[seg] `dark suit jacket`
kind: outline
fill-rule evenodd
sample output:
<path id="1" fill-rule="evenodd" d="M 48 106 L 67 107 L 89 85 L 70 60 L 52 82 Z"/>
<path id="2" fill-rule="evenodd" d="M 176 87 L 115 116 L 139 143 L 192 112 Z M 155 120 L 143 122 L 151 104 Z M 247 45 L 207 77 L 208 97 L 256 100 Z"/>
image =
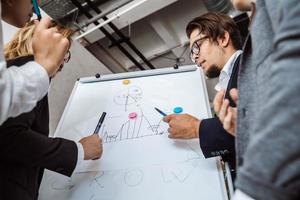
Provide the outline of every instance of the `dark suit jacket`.
<path id="1" fill-rule="evenodd" d="M 40 100 L 32 111 L 22 114 L 15 118 L 10 118 L 0 126 L 0 199 L 27 200 L 37 199 L 39 187 L 43 174 L 45 168 L 69 176 L 72 174 L 77 162 L 77 147 L 75 142 L 59 138 L 49 138 L 49 121 L 48 100 L 46 95 L 44 98 Z M 12 61 L 8 61 L 8 65 L 21 65 L 33 59 L 31 55 L 30 57 L 23 57 Z"/>
<path id="2" fill-rule="evenodd" d="M 201 121 L 199 130 L 200 146 L 204 155 L 206 158 L 216 156 L 222 156 L 223 160 L 228 161 L 231 168 L 235 170 L 235 137 L 231 135 L 224 129 L 222 124 L 216 115 L 214 118 L 205 119 Z M 236 60 L 234 64 L 232 72 L 228 85 L 225 95 L 225 98 L 229 99 L 229 92 L 231 88 L 237 88 L 237 80 L 239 64 L 241 55 Z M 230 101 L 230 105 L 234 107 L 234 102 Z"/>

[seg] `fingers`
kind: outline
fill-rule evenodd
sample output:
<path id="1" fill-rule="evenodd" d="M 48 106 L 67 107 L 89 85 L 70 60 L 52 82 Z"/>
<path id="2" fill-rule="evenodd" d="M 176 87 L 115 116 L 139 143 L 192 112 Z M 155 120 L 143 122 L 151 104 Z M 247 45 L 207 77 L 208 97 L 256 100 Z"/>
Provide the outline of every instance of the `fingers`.
<path id="1" fill-rule="evenodd" d="M 48 29 L 51 33 L 55 34 L 53 33 L 58 33 L 58 29 L 56 27 L 53 27 Z"/>
<path id="2" fill-rule="evenodd" d="M 169 127 L 168 131 L 169 133 L 169 138 L 186 139 L 196 138 L 199 137 L 199 130 L 200 120 L 188 114 L 174 114 L 172 115 L 166 116 L 164 119 L 164 121 L 168 123 Z"/>
<path id="3" fill-rule="evenodd" d="M 101 158 L 101 157 L 103 153 L 103 147 L 102 140 L 99 136 L 98 134 L 93 134 L 92 136 L 94 140 L 95 138 L 95 156 L 91 159 L 94 160 Z"/>
<path id="4" fill-rule="evenodd" d="M 36 21 L 34 22 L 36 26 L 36 31 L 38 31 L 39 32 L 47 29 L 51 26 L 52 22 L 50 18 L 46 16 L 47 17 L 42 18 L 41 21 L 34 20 Z"/>
<path id="5" fill-rule="evenodd" d="M 169 134 L 168 137 L 170 138 L 174 138 L 174 134 L 175 130 L 174 129 L 170 127 L 171 128 L 167 128 L 169 129 L 167 130 Z"/>
<path id="6" fill-rule="evenodd" d="M 43 67 L 44 67 L 50 77 L 56 74 L 56 73 L 63 61 L 66 53 L 70 45 L 69 40 L 59 33 L 57 28 L 52 26 L 53 23 L 49 17 L 45 17 L 39 22 L 35 22 L 36 26 L 33 37 L 32 43 L 32 47 L 35 60 L 38 63 Z"/>
<path id="7" fill-rule="evenodd" d="M 190 138 L 185 137 L 183 134 L 174 133 L 176 134 L 170 134 L 169 133 L 168 138 L 173 139 L 192 139 Z"/>
<path id="8" fill-rule="evenodd" d="M 230 132 L 230 130 L 232 123 L 231 125 L 232 117 L 232 113 L 233 112 L 229 111 L 224 119 L 223 124 L 223 126 L 226 131 Z"/>
<path id="9" fill-rule="evenodd" d="M 99 147 L 100 145 L 99 152 L 97 158 L 98 159 L 102 157 L 103 151 L 103 147 L 102 138 L 99 137 Z"/>
<path id="10" fill-rule="evenodd" d="M 169 133 L 168 138 L 173 139 L 180 139 L 174 135 L 170 134 Z"/>
<path id="11" fill-rule="evenodd" d="M 176 129 L 171 127 L 175 126 L 174 125 L 174 120 L 173 120 L 176 115 L 174 114 L 166 116 L 163 118 L 164 122 L 165 122 L 169 124 L 169 126 L 168 130 L 167 130 L 169 134 L 168 137 L 171 138 L 176 138 L 175 132 L 176 134 Z"/>
<path id="12" fill-rule="evenodd" d="M 174 138 L 173 139 L 178 137 L 176 133 L 176 129 L 175 129 L 170 126 L 168 129 L 168 133 L 169 133 L 168 137 L 170 138 Z"/>
<path id="13" fill-rule="evenodd" d="M 186 139 L 181 135 L 183 134 L 178 134 L 173 132 L 173 133 L 168 132 L 170 133 L 168 136 L 168 138 L 173 139 Z"/>
<path id="14" fill-rule="evenodd" d="M 235 136 L 235 132 L 236 122 L 234 118 L 234 113 L 233 109 L 230 109 L 227 114 L 225 118 L 224 119 L 223 128 L 232 135 Z"/>
<path id="15" fill-rule="evenodd" d="M 230 95 L 233 101 L 237 104 L 238 100 L 238 90 L 234 88 L 235 89 L 231 89 L 230 91 Z"/>
<path id="16" fill-rule="evenodd" d="M 36 28 L 40 22 L 37 20 L 33 20 L 35 25 L 35 31 L 36 29 Z"/>
<path id="17" fill-rule="evenodd" d="M 92 134 L 89 136 L 86 137 L 90 137 L 96 140 L 96 141 L 100 139 L 98 138 L 100 138 L 98 134 Z"/>
<path id="18" fill-rule="evenodd" d="M 168 133 L 169 133 L 168 137 L 172 139 L 176 139 L 183 138 L 182 134 L 180 134 L 180 131 L 175 128 L 171 127 L 173 126 L 171 124 L 170 127 L 168 129 Z"/>
<path id="19" fill-rule="evenodd" d="M 171 134 L 174 133 L 174 128 L 173 130 L 170 126 L 170 129 L 169 127 L 167 131 L 169 131 L 167 132 Z"/>
<path id="20" fill-rule="evenodd" d="M 223 101 L 223 103 L 220 110 L 219 115 L 218 115 L 221 122 L 223 123 L 225 117 L 228 111 L 229 107 L 229 101 L 230 100 L 226 99 Z"/>
<path id="21" fill-rule="evenodd" d="M 163 121 L 167 123 L 168 123 L 177 115 L 174 114 L 170 114 L 172 115 L 168 115 L 163 118 Z"/>
<path id="22" fill-rule="evenodd" d="M 92 135 L 82 138 L 79 142 L 81 143 L 84 150 L 84 160 L 97 159 L 101 157 L 103 152 L 103 150 L 102 139 L 100 138 L 98 134 L 92 134 Z"/>
<path id="23" fill-rule="evenodd" d="M 233 123 L 234 121 L 236 125 L 237 123 L 237 108 L 232 108 L 232 115 Z"/>
<path id="24" fill-rule="evenodd" d="M 53 32 L 53 37 L 59 44 L 60 42 L 61 48 L 65 50 L 65 54 L 68 50 L 68 46 L 69 48 L 70 44 L 69 40 L 62 35 L 63 34 L 58 33 L 56 29 L 51 29 L 53 30 L 49 30 Z"/>
<path id="25" fill-rule="evenodd" d="M 92 136 L 95 141 L 95 144 L 98 146 L 102 146 L 102 138 L 99 138 L 101 137 L 97 134 L 93 134 Z"/>
<path id="26" fill-rule="evenodd" d="M 213 105 L 214 103 L 214 109 L 215 113 L 219 113 L 221 108 L 222 103 L 224 98 L 225 91 L 223 90 L 221 90 L 221 91 L 217 93 L 214 99 Z"/>

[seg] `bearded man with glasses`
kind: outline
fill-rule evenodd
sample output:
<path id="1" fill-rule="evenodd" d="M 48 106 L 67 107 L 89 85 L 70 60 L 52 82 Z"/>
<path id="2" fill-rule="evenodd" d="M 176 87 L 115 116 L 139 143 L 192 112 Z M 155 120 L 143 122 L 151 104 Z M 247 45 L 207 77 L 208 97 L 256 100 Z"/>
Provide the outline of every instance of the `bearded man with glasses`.
<path id="1" fill-rule="evenodd" d="M 238 28 L 233 19 L 223 13 L 209 12 L 190 21 L 186 28 L 186 32 L 190 42 L 191 55 L 191 60 L 204 70 L 205 75 L 209 78 L 214 78 L 219 77 L 219 81 L 215 88 L 218 91 L 223 91 L 226 93 L 225 98 L 230 98 L 229 90 L 237 87 L 237 79 L 239 62 L 241 53 L 241 37 Z M 200 146 L 205 157 L 222 156 L 225 161 L 228 161 L 233 170 L 235 167 L 235 140 L 234 136 L 227 132 L 218 118 L 216 117 L 208 119 L 198 119 L 188 114 L 174 114 L 165 116 L 163 120 L 169 124 L 169 138 L 184 139 L 200 138 Z M 234 102 L 227 100 L 233 106 Z"/>

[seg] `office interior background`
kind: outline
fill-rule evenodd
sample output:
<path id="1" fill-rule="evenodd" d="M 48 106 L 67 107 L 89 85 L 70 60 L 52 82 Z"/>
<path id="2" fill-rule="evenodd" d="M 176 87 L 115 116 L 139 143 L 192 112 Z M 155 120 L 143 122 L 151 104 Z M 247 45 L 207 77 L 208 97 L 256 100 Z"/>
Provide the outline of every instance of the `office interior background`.
<path id="1" fill-rule="evenodd" d="M 219 11 L 234 17 L 242 15 L 235 11 L 230 0 L 41 0 L 40 5 L 43 15 L 47 15 L 76 30 L 71 49 L 71 58 L 70 62 L 66 63 L 63 69 L 52 81 L 49 93 L 50 115 L 50 135 L 53 135 L 76 81 L 79 77 L 93 76 L 98 73 L 101 75 L 113 73 L 117 73 L 162 68 L 192 64 L 190 57 L 189 42 L 185 32 L 185 27 L 190 20 L 208 11 Z M 216 92 L 214 87 L 217 82 L 217 79 L 206 80 L 210 102 L 211 103 Z M 4 43 L 10 40 L 16 28 L 4 23 Z M 241 25 L 246 29 L 247 25 Z"/>

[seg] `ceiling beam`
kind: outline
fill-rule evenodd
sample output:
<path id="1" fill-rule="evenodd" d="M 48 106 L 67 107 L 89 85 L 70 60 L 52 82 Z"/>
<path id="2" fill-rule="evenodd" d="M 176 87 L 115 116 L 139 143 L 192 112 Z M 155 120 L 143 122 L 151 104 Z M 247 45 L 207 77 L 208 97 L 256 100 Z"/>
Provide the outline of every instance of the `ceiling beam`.
<path id="1" fill-rule="evenodd" d="M 182 56 L 182 50 L 179 48 L 175 48 L 173 47 L 182 45 L 179 43 L 181 43 L 176 33 L 168 23 L 164 20 L 161 19 L 165 19 L 164 18 L 158 14 L 153 14 L 150 19 L 148 19 L 149 22 L 152 27 L 159 36 L 165 43 L 172 52 L 172 53 L 178 58 Z"/>

